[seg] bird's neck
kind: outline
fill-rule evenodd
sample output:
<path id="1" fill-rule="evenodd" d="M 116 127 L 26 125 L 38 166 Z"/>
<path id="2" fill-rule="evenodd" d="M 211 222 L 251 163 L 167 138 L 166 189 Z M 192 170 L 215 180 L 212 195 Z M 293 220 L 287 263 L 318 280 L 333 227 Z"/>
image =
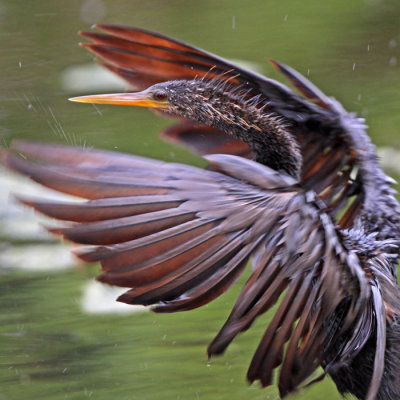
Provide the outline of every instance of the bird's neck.
<path id="1" fill-rule="evenodd" d="M 244 113 L 241 110 L 236 112 L 235 117 L 232 122 L 229 116 L 223 116 L 218 118 L 213 121 L 213 126 L 233 135 L 248 144 L 254 156 L 255 161 L 268 166 L 278 171 L 284 171 L 298 180 L 300 176 L 302 158 L 300 150 L 295 140 L 282 124 L 275 116 L 261 113 L 254 110 L 250 110 Z"/>
<path id="2" fill-rule="evenodd" d="M 201 107 L 201 111 L 191 114 L 190 108 L 184 112 L 186 117 L 219 129 L 243 141 L 248 144 L 256 161 L 279 171 L 284 171 L 295 178 L 299 179 L 302 163 L 302 158 L 300 149 L 293 135 L 289 133 L 282 120 L 270 113 L 264 112 L 258 98 L 249 99 L 230 91 L 221 92 L 217 90 L 214 94 L 208 91 L 207 95 L 208 101 Z"/>

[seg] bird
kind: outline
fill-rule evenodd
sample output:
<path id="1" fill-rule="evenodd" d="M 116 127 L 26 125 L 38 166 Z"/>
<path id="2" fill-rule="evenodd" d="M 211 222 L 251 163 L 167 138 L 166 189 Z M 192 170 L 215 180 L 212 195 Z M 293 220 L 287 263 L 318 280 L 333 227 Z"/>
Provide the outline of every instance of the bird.
<path id="1" fill-rule="evenodd" d="M 186 311 L 205 305 L 221 295 L 246 271 L 250 272 L 228 318 L 208 347 L 209 357 L 223 353 L 236 336 L 250 328 L 256 318 L 279 304 L 256 349 L 247 373 L 248 382 L 259 381 L 263 387 L 276 383 L 282 398 L 298 389 L 304 382 L 313 383 L 329 375 L 342 395 L 349 393 L 360 399 L 400 399 L 400 294 L 396 274 L 400 251 L 400 207 L 395 197 L 394 182 L 380 167 L 374 146 L 367 134 L 364 120 L 346 111 L 338 101 L 326 95 L 297 71 L 277 61 L 270 63 L 294 85 L 294 91 L 281 83 L 178 40 L 147 30 L 125 26 L 100 24 L 97 31 L 79 32 L 88 42 L 81 45 L 98 57 L 99 63 L 127 81 L 135 90 L 123 93 L 81 96 L 70 100 L 77 102 L 149 107 L 158 114 L 174 119 L 176 123 L 160 132 L 164 139 L 189 148 L 207 161 L 207 168 L 202 168 L 109 151 L 30 141 L 15 141 L 10 148 L 1 150 L 1 163 L 47 187 L 83 198 L 80 202 L 59 201 L 20 196 L 19 201 L 60 222 L 59 226 L 49 228 L 50 232 L 81 245 L 75 253 L 86 262 L 100 262 L 103 272 L 98 278 L 101 282 L 128 288 L 117 300 L 130 304 L 150 305 L 158 313 Z M 316 377 L 318 367 L 323 367 L 323 375 Z"/>

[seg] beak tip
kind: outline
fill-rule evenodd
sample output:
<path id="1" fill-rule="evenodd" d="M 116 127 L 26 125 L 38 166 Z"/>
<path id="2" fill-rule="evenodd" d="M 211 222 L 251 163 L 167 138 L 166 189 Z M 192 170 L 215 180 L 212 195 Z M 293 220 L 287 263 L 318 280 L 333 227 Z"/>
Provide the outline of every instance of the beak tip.
<path id="1" fill-rule="evenodd" d="M 95 103 L 91 97 L 89 96 L 80 96 L 76 97 L 72 97 L 67 99 L 72 102 L 83 103 Z"/>
<path id="2" fill-rule="evenodd" d="M 151 107 L 156 108 L 165 108 L 165 106 L 151 98 L 148 93 L 144 92 L 136 92 L 134 93 L 126 93 L 104 94 L 74 97 L 68 99 L 69 101 L 81 103 L 100 104 L 132 105 L 135 106 Z"/>

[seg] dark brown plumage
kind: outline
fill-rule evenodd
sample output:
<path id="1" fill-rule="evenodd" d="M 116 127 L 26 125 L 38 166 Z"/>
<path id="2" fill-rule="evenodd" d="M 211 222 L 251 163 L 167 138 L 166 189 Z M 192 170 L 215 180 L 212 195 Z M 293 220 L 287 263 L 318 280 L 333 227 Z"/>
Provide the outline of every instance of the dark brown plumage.
<path id="1" fill-rule="evenodd" d="M 81 33 L 94 42 L 82 45 L 102 58 L 101 63 L 143 92 L 113 95 L 88 96 L 77 101 L 128 104 L 149 106 L 164 114 L 182 117 L 180 122 L 162 133 L 163 138 L 187 146 L 200 154 L 221 153 L 205 156 L 212 168 L 205 170 L 117 153 L 27 142 L 15 142 L 12 151 L 2 151 L 3 164 L 51 188 L 87 199 L 81 203 L 49 202 L 25 198 L 20 200 L 48 216 L 73 223 L 51 231 L 75 242 L 95 246 L 80 250 L 79 257 L 90 262 L 99 261 L 103 269 L 100 281 L 129 288 L 118 300 L 128 303 L 154 305 L 155 312 L 173 312 L 193 309 L 211 301 L 228 289 L 252 260 L 252 272 L 226 322 L 208 348 L 209 356 L 222 353 L 237 334 L 249 328 L 257 317 L 283 298 L 255 353 L 248 372 L 249 381 L 260 380 L 263 386 L 271 385 L 273 369 L 281 365 L 278 381 L 281 397 L 293 391 L 321 365 L 333 378 L 341 393 L 351 392 L 360 399 L 398 399 L 400 395 L 400 329 L 399 325 L 400 301 L 396 275 L 398 257 L 400 208 L 394 197 L 392 182 L 379 167 L 374 148 L 365 132 L 364 121 L 344 111 L 339 103 L 327 97 L 297 72 L 277 62 L 272 64 L 286 75 L 308 100 L 295 94 L 279 83 L 229 63 L 218 57 L 164 36 L 134 28 L 106 25 L 98 25 L 106 33 Z"/>

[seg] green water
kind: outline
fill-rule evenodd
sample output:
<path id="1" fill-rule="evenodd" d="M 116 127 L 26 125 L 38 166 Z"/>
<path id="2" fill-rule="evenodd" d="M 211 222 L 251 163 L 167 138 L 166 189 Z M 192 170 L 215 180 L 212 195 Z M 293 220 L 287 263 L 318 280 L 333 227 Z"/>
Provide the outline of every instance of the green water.
<path id="1" fill-rule="evenodd" d="M 144 110 L 103 106 L 98 110 L 91 106 L 68 103 L 65 98 L 86 93 L 78 89 L 71 92 L 63 82 L 66 68 L 92 62 L 92 56 L 77 46 L 77 31 L 97 22 L 127 24 L 155 30 L 184 40 L 228 58 L 252 61 L 267 74 L 278 77 L 265 62 L 269 57 L 289 64 L 310 77 L 323 90 L 341 100 L 346 107 L 367 118 L 372 138 L 377 145 L 400 149 L 399 123 L 400 119 L 400 8 L 397 0 L 333 1 L 328 2 L 306 1 L 173 1 L 91 0 L 81 1 L 41 0 L 0 0 L 0 140 L 5 147 L 14 138 L 26 138 L 82 144 L 124 151 L 169 160 L 199 164 L 199 160 L 185 151 L 163 143 L 157 137 L 157 132 L 169 123 Z M 0 400 L 43 399 L 276 399 L 276 387 L 260 390 L 257 385 L 248 386 L 244 378 L 248 364 L 268 321 L 268 316 L 257 322 L 253 328 L 233 342 L 225 355 L 208 362 L 205 353 L 206 347 L 224 321 L 240 288 L 240 281 L 229 293 L 212 304 L 199 310 L 175 315 L 156 315 L 149 313 L 125 316 L 88 316 L 81 311 L 82 288 L 99 267 L 81 268 L 60 272 L 30 272 L 4 268 L 0 267 Z M 292 395 L 292 399 L 339 399 L 331 380 L 326 379 L 311 388 Z M 2 242 L 0 250 L 11 244 Z"/>

